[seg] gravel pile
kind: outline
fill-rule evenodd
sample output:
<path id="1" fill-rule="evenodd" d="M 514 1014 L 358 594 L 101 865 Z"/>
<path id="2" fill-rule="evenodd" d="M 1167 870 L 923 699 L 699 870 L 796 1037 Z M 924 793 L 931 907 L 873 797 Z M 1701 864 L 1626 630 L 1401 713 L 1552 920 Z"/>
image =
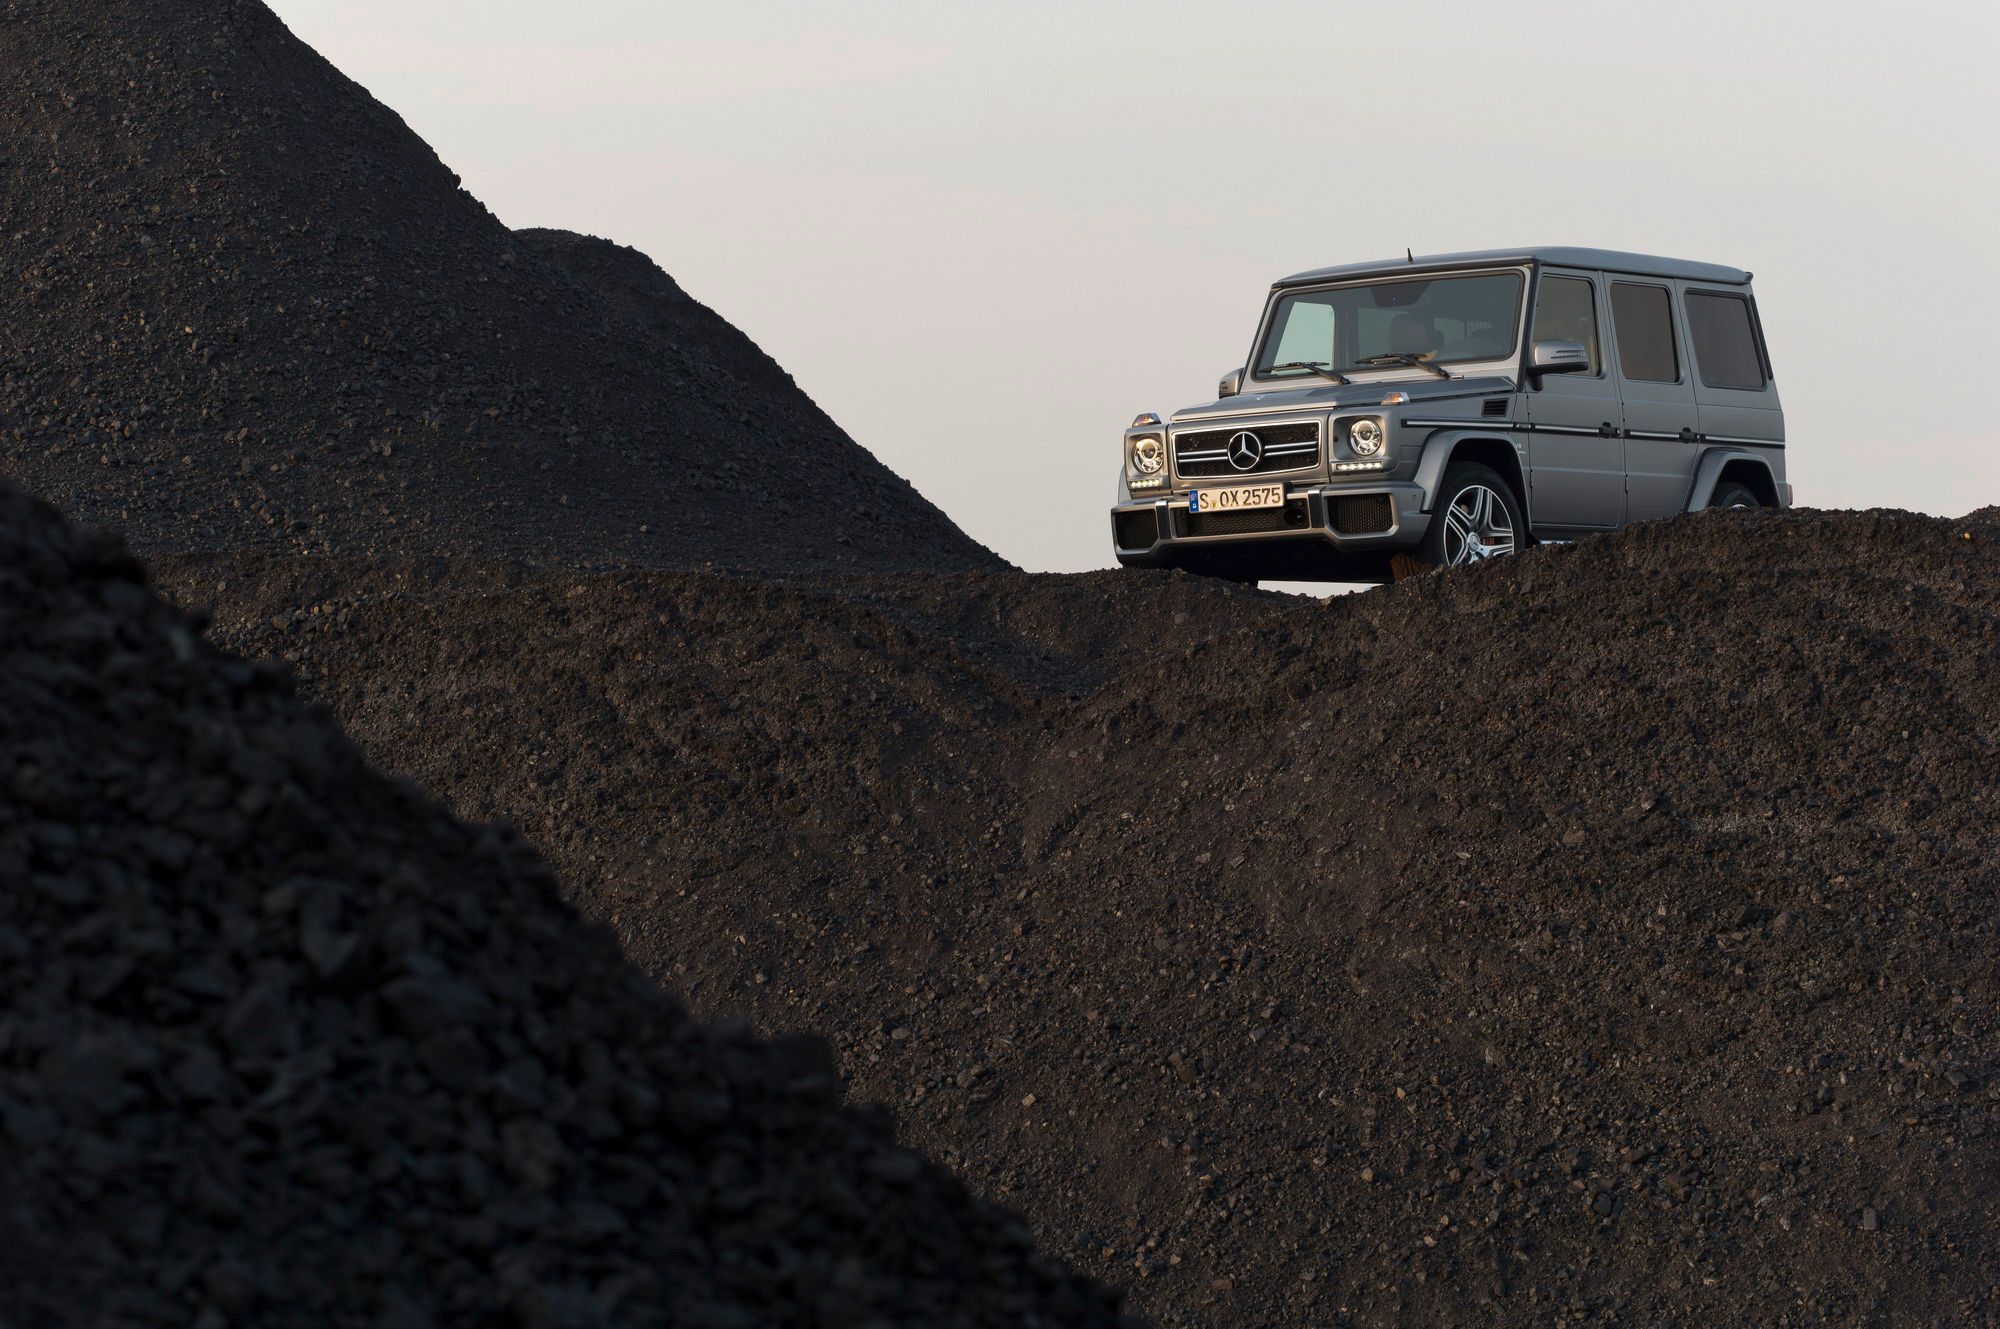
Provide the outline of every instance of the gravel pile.
<path id="1" fill-rule="evenodd" d="M 2000 1312 L 2000 685 L 2000 531 L 1989 518 L 1808 513 L 1703 515 L 1321 603 L 1159 574 L 756 580 L 538 572 L 493 565 L 189 559 L 169 569 L 178 595 L 221 608 L 217 632 L 237 649 L 292 661 L 373 756 L 472 812 L 513 814 L 633 955 L 698 1008 L 825 1032 L 856 1092 L 893 1107 L 907 1138 L 1030 1218 L 1049 1243 L 1167 1325 L 1994 1324 Z"/>
<path id="2" fill-rule="evenodd" d="M 1002 565 L 842 432 L 745 338 L 633 252 L 505 229 L 397 117 L 301 43 L 257 0 L 0 0 L 0 417 L 0 470 L 82 520 L 122 530 L 141 553 L 247 547 L 347 554 L 480 552 L 563 562 L 790 570 L 980 569 Z"/>
<path id="3" fill-rule="evenodd" d="M 50 509 L 0 487 L 0 1027 L 0 1326 L 471 1326 L 1062 1325 L 1118 1325 L 1113 1298 L 1034 1251 L 1025 1228 L 895 1142 L 886 1114 L 845 1110 L 825 1044 L 809 1037 L 758 1041 L 742 1023 L 699 1025 L 628 964 L 610 935 L 575 918 L 543 864 L 509 829 L 457 822 L 412 789 L 374 774 L 322 711 L 297 701 L 281 671 L 216 654 L 188 618 L 156 601 L 121 544 L 63 526 Z"/>

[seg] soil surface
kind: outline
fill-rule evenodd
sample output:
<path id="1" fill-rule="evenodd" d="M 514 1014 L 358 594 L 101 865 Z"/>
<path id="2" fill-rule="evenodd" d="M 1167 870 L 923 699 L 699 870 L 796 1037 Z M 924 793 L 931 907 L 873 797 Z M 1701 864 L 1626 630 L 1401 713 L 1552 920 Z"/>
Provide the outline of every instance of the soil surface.
<path id="1" fill-rule="evenodd" d="M 375 759 L 441 793 L 465 816 L 512 815 L 639 961 L 698 1007 L 826 1033 L 857 1093 L 893 1107 L 904 1139 L 1026 1213 L 1048 1242 L 1167 1325 L 1989 1324 L 2000 1314 L 2000 857 L 2000 527 L 1986 517 L 1710 513 L 1319 603 L 1174 574 L 754 580 L 389 561 L 181 560 L 164 571 L 184 601 L 219 607 L 215 634 L 235 649 L 292 663 Z"/>
<path id="2" fill-rule="evenodd" d="M 508 829 L 459 823 L 413 789 L 375 774 L 324 713 L 297 700 L 281 670 L 221 656 L 143 586 L 137 564 L 115 541 L 65 528 L 51 510 L 0 490 L 0 1031 L 0 1326 L 518 1326 L 1015 1325 L 1115 1326 L 1113 1297 L 1034 1252 L 1025 1228 L 893 1141 L 885 1114 L 844 1110 L 822 1040 L 757 1041 L 742 1024 L 697 1025 L 562 902 L 545 864 Z"/>
<path id="3" fill-rule="evenodd" d="M 753 344 L 633 251 L 550 232 L 510 233 L 397 117 L 291 35 L 264 5 L 246 0 L 0 0 L 0 470 L 80 519 L 122 530 L 142 554 L 236 546 L 337 553 L 500 554 L 562 562 L 789 570 L 966 570 L 1004 566 L 842 432 Z"/>

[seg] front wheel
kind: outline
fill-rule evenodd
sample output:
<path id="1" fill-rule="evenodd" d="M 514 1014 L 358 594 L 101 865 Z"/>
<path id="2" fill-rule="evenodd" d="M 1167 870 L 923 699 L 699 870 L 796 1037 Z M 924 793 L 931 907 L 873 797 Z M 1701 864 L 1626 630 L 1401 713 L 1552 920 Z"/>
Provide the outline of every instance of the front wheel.
<path id="1" fill-rule="evenodd" d="M 1514 553 L 1525 543 L 1526 522 L 1511 486 L 1496 472 L 1481 464 L 1468 462 L 1453 465 L 1446 474 L 1421 551 L 1423 560 L 1436 566 L 1459 567 Z"/>

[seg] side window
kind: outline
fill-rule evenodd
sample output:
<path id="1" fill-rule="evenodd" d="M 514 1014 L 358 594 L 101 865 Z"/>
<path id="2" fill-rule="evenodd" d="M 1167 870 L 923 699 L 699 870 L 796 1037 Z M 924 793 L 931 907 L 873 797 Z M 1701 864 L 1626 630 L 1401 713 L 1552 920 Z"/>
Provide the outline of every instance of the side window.
<path id="1" fill-rule="evenodd" d="M 1593 284 L 1587 279 L 1549 276 L 1543 278 L 1539 285 L 1532 341 L 1565 340 L 1580 343 L 1586 348 L 1589 358 L 1589 374 L 1594 377 L 1600 373 L 1599 343 L 1595 312 Z"/>
<path id="2" fill-rule="evenodd" d="M 1713 292 L 1687 291 L 1685 298 L 1690 337 L 1702 382 L 1711 387 L 1761 391 L 1768 382 L 1747 299 L 1737 295 Z"/>
<path id="3" fill-rule="evenodd" d="M 1614 281 L 1611 288 L 1611 303 L 1620 356 L 1620 367 L 1625 379 L 1638 381 L 1677 382 L 1680 376 L 1668 289 L 1662 287 Z"/>

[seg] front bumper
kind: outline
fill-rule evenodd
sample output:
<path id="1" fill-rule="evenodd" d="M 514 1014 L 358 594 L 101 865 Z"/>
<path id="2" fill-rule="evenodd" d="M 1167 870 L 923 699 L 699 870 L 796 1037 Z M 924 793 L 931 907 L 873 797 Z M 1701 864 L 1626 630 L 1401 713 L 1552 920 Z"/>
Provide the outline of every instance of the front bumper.
<path id="1" fill-rule="evenodd" d="M 1110 513 L 1117 560 L 1128 566 L 1211 568 L 1227 567 L 1236 574 L 1340 580 L 1367 579 L 1367 569 L 1393 552 L 1420 545 L 1429 525 L 1423 488 L 1413 483 L 1357 482 L 1288 485 L 1286 508 L 1247 513 L 1189 514 L 1187 494 L 1169 494 L 1118 504 Z"/>

